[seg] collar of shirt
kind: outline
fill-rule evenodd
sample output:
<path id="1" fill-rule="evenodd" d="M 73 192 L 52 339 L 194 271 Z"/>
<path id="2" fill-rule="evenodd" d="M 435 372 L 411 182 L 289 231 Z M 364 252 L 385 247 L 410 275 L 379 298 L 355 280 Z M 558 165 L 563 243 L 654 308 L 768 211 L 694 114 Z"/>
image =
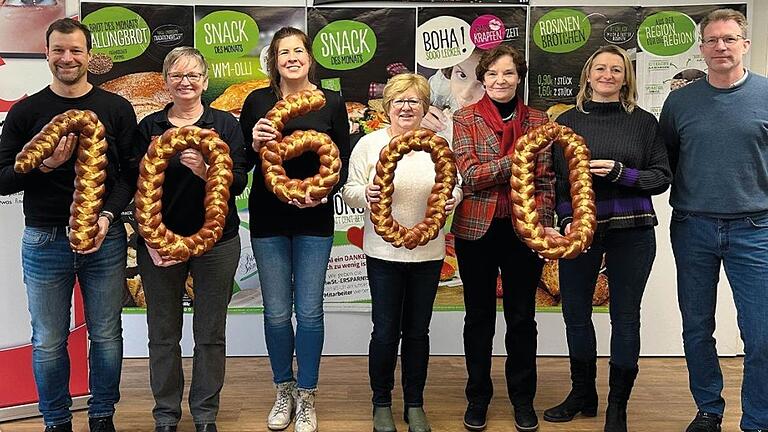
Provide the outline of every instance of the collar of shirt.
<path id="1" fill-rule="evenodd" d="M 204 104 L 204 111 L 200 118 L 192 125 L 202 128 L 209 129 L 213 129 L 214 125 L 214 118 L 212 110 L 208 105 Z M 165 130 L 176 126 L 169 122 L 168 115 L 169 110 L 173 105 L 173 101 L 165 106 L 162 112 L 162 114 L 155 119 L 155 123 Z"/>

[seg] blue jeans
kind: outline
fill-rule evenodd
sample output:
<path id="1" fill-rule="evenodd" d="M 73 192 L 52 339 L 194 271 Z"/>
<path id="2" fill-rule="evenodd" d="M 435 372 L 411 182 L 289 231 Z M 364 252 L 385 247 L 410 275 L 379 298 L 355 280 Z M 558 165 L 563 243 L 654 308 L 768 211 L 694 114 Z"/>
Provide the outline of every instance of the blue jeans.
<path id="1" fill-rule="evenodd" d="M 426 381 L 429 358 L 429 328 L 443 260 L 416 262 L 398 262 L 383 260 L 366 256 L 367 270 L 371 293 L 373 329 L 369 346 L 369 375 L 373 396 L 372 401 L 374 406 L 391 406 L 392 401 L 391 394 L 394 387 L 394 374 L 397 362 L 398 346 L 401 346 L 401 368 L 404 403 L 406 407 L 423 407 L 423 392 Z"/>
<path id="2" fill-rule="evenodd" d="M 100 249 L 92 254 L 82 255 L 72 252 L 64 227 L 25 228 L 22 240 L 22 262 L 24 282 L 26 286 L 32 327 L 33 369 L 40 401 L 39 406 L 46 425 L 57 425 L 71 421 L 69 385 L 70 367 L 67 344 L 69 334 L 71 301 L 76 277 L 84 299 L 86 321 L 90 343 L 89 357 L 90 381 L 89 417 L 95 418 L 111 416 L 120 397 L 119 390 L 123 344 L 121 322 L 122 299 L 124 287 L 127 248 L 126 231 L 120 222 L 111 226 Z"/>
<path id="3" fill-rule="evenodd" d="M 715 313 L 720 266 L 722 262 L 732 290 L 737 311 L 737 320 L 745 350 L 744 371 L 741 396 L 743 413 L 740 425 L 742 429 L 768 429 L 768 323 L 768 215 L 735 219 L 719 219 L 673 211 L 670 232 L 677 269 L 678 297 L 683 323 L 683 338 L 691 391 L 699 411 L 723 415 L 725 402 L 721 395 L 723 384 L 713 333 L 715 329 Z"/>
<path id="4" fill-rule="evenodd" d="M 611 363 L 625 369 L 636 369 L 640 350 L 640 310 L 642 298 L 655 256 L 656 248 L 654 228 L 644 227 L 600 231 L 596 233 L 590 250 L 573 259 L 563 259 L 558 262 L 562 306 L 570 358 L 592 362 L 597 355 L 595 331 L 592 321 L 592 300 L 604 252 L 609 280 L 611 331 Z"/>
<path id="5" fill-rule="evenodd" d="M 313 389 L 317 387 L 320 360 L 324 338 L 323 296 L 327 266 L 334 237 L 325 237 L 297 235 L 251 238 L 252 247 L 257 265 L 264 305 L 265 337 L 275 384 L 294 380 L 292 363 L 295 346 L 298 370 L 297 387 L 304 389 Z M 292 311 L 295 307 L 297 327 L 294 335 Z"/>

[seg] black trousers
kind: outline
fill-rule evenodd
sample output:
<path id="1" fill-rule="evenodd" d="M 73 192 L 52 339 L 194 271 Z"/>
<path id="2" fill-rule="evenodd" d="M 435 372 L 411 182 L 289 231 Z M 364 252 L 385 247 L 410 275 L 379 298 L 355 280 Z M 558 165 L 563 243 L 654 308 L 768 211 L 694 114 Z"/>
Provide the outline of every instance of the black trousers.
<path id="1" fill-rule="evenodd" d="M 496 319 L 496 281 L 500 270 L 503 289 L 503 306 L 506 325 L 505 344 L 507 355 L 505 370 L 508 394 L 513 405 L 518 406 L 532 405 L 536 390 L 536 362 L 537 332 L 535 319 L 535 293 L 541 274 L 544 261 L 519 240 L 509 218 L 496 218 L 484 236 L 476 240 L 456 239 L 455 243 L 460 274 L 464 285 L 465 318 L 463 335 L 468 380 L 465 392 L 468 401 L 478 404 L 489 404 L 493 394 L 493 387 L 490 375 L 492 348 Z"/>
<path id="2" fill-rule="evenodd" d="M 391 406 L 391 392 L 394 386 L 394 374 L 397 361 L 398 345 L 401 350 L 401 362 L 404 405 L 408 407 L 419 407 L 423 405 L 423 392 L 426 381 L 429 356 L 429 327 L 443 260 L 419 262 L 396 262 L 367 257 L 367 270 L 371 292 L 373 329 L 369 346 L 369 375 L 373 396 L 372 401 L 375 406 Z"/>

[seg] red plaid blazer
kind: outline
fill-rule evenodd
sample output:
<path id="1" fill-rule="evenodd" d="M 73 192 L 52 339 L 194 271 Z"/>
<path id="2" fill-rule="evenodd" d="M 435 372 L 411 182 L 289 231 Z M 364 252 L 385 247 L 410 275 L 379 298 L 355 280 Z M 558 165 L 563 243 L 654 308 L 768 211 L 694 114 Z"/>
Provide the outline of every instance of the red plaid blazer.
<path id="1" fill-rule="evenodd" d="M 499 157 L 501 137 L 489 127 L 476 109 L 476 105 L 471 105 L 455 112 L 453 118 L 453 145 L 458 170 L 462 177 L 464 197 L 455 212 L 451 230 L 457 237 L 468 240 L 476 240 L 483 236 L 489 227 L 494 216 L 498 194 L 503 193 L 509 194 L 509 180 L 511 176 L 512 156 Z M 554 176 L 551 152 L 549 147 L 537 155 L 535 173 L 535 198 L 540 221 L 545 227 L 553 225 L 554 205 Z M 529 116 L 522 120 L 523 129 L 527 131 L 548 121 L 545 113 L 529 107 Z"/>

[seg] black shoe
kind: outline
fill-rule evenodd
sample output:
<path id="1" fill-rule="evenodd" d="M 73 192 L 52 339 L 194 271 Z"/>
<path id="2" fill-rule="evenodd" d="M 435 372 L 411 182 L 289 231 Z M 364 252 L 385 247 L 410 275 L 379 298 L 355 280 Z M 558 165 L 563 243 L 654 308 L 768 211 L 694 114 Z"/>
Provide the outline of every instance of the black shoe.
<path id="1" fill-rule="evenodd" d="M 66 422 L 68 423 L 65 423 L 53 426 L 46 426 L 44 432 L 71 432 L 73 431 L 71 422 Z"/>
<path id="2" fill-rule="evenodd" d="M 716 414 L 708 413 L 699 411 L 696 416 L 686 429 L 686 432 L 720 432 L 721 430 L 722 417 Z"/>
<path id="3" fill-rule="evenodd" d="M 627 408 L 626 403 L 614 402 L 609 401 L 609 403 L 606 412 L 606 417 L 604 429 L 604 432 L 627 432 L 627 417 L 626 410 Z"/>
<path id="4" fill-rule="evenodd" d="M 155 432 L 176 432 L 177 430 L 177 426 L 175 425 L 167 425 L 163 426 L 156 426 L 155 428 Z"/>
<path id="5" fill-rule="evenodd" d="M 596 358 L 581 360 L 572 358 L 570 361 L 570 368 L 572 385 L 572 389 L 564 401 L 560 404 L 544 411 L 543 416 L 544 420 L 550 422 L 567 422 L 572 420 L 579 413 L 586 417 L 593 417 L 597 416 L 598 397 L 595 384 L 596 370 Z"/>
<path id="6" fill-rule="evenodd" d="M 89 428 L 91 432 L 115 432 L 115 428 L 113 422 L 113 416 L 110 416 L 94 418 L 89 418 Z"/>
<path id="7" fill-rule="evenodd" d="M 517 406 L 514 408 L 515 426 L 519 432 L 532 432 L 538 430 L 538 419 L 532 406 Z"/>
<path id="8" fill-rule="evenodd" d="M 217 428 L 215 423 L 211 423 L 199 424 L 195 423 L 196 432 L 217 432 Z"/>
<path id="9" fill-rule="evenodd" d="M 466 429 L 472 431 L 482 431 L 486 428 L 487 420 L 487 411 L 488 407 L 487 405 L 470 402 L 466 409 L 463 422 Z"/>

